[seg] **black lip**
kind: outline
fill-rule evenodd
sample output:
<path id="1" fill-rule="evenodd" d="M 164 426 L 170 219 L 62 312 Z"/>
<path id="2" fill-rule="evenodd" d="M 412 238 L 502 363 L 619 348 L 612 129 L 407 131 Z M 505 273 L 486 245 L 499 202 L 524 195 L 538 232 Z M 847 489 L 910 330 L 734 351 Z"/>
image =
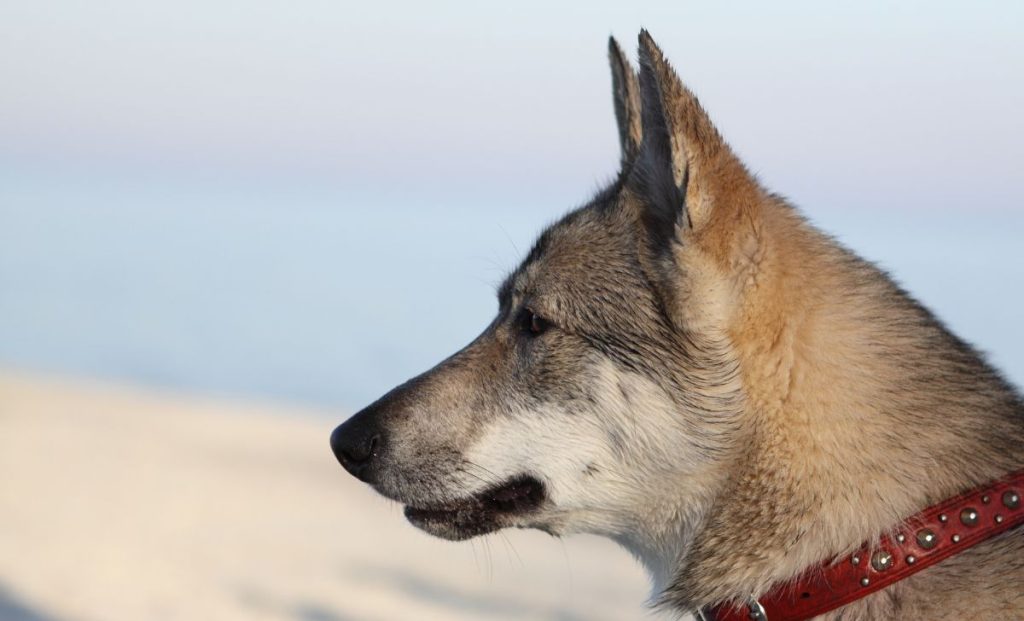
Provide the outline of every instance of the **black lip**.
<path id="1" fill-rule="evenodd" d="M 408 520 L 416 526 L 429 533 L 446 539 L 461 540 L 495 531 L 510 525 L 511 519 L 531 512 L 543 504 L 546 496 L 543 484 L 533 476 L 520 476 L 466 499 L 443 504 L 423 507 L 407 506 L 404 511 Z"/>

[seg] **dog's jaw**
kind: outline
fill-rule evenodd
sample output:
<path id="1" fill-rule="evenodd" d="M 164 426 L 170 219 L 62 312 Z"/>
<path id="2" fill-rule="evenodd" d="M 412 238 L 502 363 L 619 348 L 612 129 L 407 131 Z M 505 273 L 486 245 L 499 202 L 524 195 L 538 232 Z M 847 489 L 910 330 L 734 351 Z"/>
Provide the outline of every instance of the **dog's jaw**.
<path id="1" fill-rule="evenodd" d="M 406 505 L 404 512 L 406 517 L 413 525 L 430 534 L 448 540 L 459 541 L 490 533 L 507 527 L 520 525 L 523 519 L 535 512 L 544 504 L 546 497 L 545 486 L 533 476 L 521 475 L 468 498 L 429 506 Z"/>

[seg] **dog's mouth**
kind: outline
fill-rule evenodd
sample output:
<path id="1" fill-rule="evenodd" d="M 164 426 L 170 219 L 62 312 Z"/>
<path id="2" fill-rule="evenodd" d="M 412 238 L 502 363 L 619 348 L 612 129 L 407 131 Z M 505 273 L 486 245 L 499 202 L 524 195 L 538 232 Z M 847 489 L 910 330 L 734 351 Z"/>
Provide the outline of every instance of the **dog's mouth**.
<path id="1" fill-rule="evenodd" d="M 540 507 L 546 496 L 543 484 L 534 477 L 523 475 L 465 499 L 425 507 L 405 506 L 404 513 L 408 520 L 415 526 L 435 536 L 455 541 L 467 539 L 499 530 L 506 527 L 516 525 L 516 520 Z"/>

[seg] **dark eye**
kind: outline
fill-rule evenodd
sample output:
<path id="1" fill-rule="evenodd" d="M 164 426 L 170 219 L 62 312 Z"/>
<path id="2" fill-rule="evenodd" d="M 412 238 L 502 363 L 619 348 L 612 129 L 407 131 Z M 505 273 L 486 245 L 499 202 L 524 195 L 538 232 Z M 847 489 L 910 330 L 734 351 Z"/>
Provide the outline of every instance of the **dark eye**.
<path id="1" fill-rule="evenodd" d="M 522 332 L 531 336 L 537 336 L 545 332 L 551 325 L 549 321 L 540 316 L 531 309 L 525 308 L 520 312 L 519 325 Z"/>

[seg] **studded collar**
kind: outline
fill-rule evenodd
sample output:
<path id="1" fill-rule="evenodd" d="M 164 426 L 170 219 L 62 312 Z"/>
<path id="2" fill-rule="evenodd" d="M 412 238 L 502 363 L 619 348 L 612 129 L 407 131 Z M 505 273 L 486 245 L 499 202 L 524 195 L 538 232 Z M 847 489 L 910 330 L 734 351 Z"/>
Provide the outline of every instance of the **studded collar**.
<path id="1" fill-rule="evenodd" d="M 850 555 L 833 560 L 805 572 L 794 580 L 742 605 L 725 604 L 698 611 L 697 621 L 804 621 L 833 610 L 871 594 L 998 534 L 1024 523 L 1024 508 L 1021 497 L 1024 492 L 1024 469 L 997 481 L 949 499 L 906 519 L 894 533 Z"/>

